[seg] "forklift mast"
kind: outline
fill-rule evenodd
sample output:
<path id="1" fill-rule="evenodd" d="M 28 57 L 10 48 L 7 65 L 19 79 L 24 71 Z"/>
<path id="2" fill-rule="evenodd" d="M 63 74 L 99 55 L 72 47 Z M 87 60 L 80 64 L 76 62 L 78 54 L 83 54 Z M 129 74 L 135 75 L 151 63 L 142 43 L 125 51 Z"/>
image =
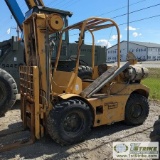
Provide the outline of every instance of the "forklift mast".
<path id="1" fill-rule="evenodd" d="M 44 6 L 44 4 L 42 0 L 25 0 L 26 3 L 29 9 L 30 9 L 36 6 Z"/>

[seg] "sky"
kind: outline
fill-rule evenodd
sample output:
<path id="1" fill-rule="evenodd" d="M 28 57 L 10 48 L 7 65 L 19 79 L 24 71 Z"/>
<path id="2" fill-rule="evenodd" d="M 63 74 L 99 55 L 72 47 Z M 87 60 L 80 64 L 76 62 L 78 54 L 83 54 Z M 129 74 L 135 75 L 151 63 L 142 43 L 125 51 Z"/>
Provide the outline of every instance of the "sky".
<path id="1" fill-rule="evenodd" d="M 83 20 L 87 18 L 96 16 L 97 17 L 110 18 L 114 20 L 119 26 L 120 31 L 121 35 L 121 41 L 127 40 L 127 13 L 128 7 L 127 9 L 128 0 L 43 0 L 46 7 L 55 8 L 72 12 L 73 16 L 69 20 L 69 25 L 76 23 Z M 129 41 L 136 41 L 156 43 L 160 43 L 160 0 L 129 0 L 129 22 L 130 20 L 129 27 Z M 16 23 L 9 10 L 4 0 L 0 0 L 0 12 L 1 10 L 0 17 L 1 21 L 0 26 L 0 41 L 7 40 L 12 36 L 16 36 Z M 96 44 L 103 45 L 109 47 L 117 43 L 117 34 L 115 28 L 109 28 L 108 30 L 100 33 L 96 34 Z M 24 14 L 28 10 L 24 0 L 17 0 L 20 7 Z M 77 36 L 75 39 L 74 34 L 70 33 L 70 42 L 76 41 Z M 91 43 L 91 38 L 87 38 L 86 43 Z M 6 32 L 10 30 L 9 34 Z"/>

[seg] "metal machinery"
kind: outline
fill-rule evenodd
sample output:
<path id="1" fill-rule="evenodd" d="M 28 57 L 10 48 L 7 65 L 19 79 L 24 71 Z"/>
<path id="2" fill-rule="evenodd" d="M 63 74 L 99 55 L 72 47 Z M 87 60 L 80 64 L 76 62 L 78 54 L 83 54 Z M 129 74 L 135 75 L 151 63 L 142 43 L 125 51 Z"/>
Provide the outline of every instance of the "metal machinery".
<path id="1" fill-rule="evenodd" d="M 36 6 L 44 6 L 44 4 L 42 0 L 25 0 L 26 3 L 29 9 L 30 9 Z"/>
<path id="2" fill-rule="evenodd" d="M 159 115 L 158 120 L 157 119 L 154 123 L 152 132 L 150 133 L 150 137 L 151 141 L 160 142 L 160 117 Z"/>
<path id="3" fill-rule="evenodd" d="M 19 94 L 19 66 L 20 66 L 25 64 L 24 49 L 24 45 L 23 40 L 20 40 L 16 37 L 12 37 L 11 39 L 1 42 L 0 43 L 0 94 L 1 92 L 0 99 L 0 117 L 4 115 L 5 112 L 13 106 L 16 101 L 16 96 L 18 92 Z M 25 17 L 23 14 L 16 0 L 5 0 L 6 3 L 8 7 L 16 21 L 16 22 L 22 32 L 23 30 L 22 24 L 24 20 L 34 12 L 38 13 L 42 13 L 49 14 L 56 13 L 60 14 L 63 18 L 64 24 L 64 26 L 68 26 L 68 21 L 67 17 L 68 17 L 72 16 L 72 12 L 64 11 L 56 9 L 52 9 L 44 6 L 44 4 L 42 0 L 25 0 L 29 10 L 26 14 Z M 59 70 L 63 70 L 64 68 L 69 71 L 72 71 L 75 64 L 75 60 L 70 58 L 75 55 L 75 48 L 77 45 L 77 43 L 69 43 L 69 34 L 66 32 L 64 37 L 62 47 L 63 45 L 60 61 L 58 66 Z M 79 75 L 83 78 L 91 76 L 91 67 L 87 67 L 91 65 L 91 53 L 89 52 L 84 52 L 85 56 L 82 56 L 81 59 L 80 64 L 83 65 L 79 67 Z M 96 51 L 101 52 L 101 54 L 96 53 L 97 57 L 95 61 L 96 65 L 97 64 L 105 63 L 106 59 L 106 55 L 105 48 L 106 47 L 96 46 Z M 59 41 L 57 36 L 60 34 L 56 34 L 56 35 L 50 37 L 54 38 L 55 45 L 51 60 L 53 65 L 56 57 L 55 52 L 56 54 L 58 46 Z M 82 50 L 91 50 L 91 46 L 90 45 L 86 45 L 84 44 L 82 48 L 84 49 Z"/>
<path id="4" fill-rule="evenodd" d="M 12 39 L 1 42 L 0 43 L 0 117 L 4 115 L 5 112 L 13 106 L 16 100 L 16 96 L 18 92 L 17 84 L 19 84 L 19 66 L 25 64 L 24 61 L 24 44 L 20 41 L 17 40 L 17 37 L 12 37 Z"/>
<path id="5" fill-rule="evenodd" d="M 160 142 L 160 114 L 158 118 L 155 122 L 154 121 L 152 132 L 151 130 L 150 137 L 151 141 L 156 142 Z"/>
<path id="6" fill-rule="evenodd" d="M 25 128 L 30 128 L 33 141 L 44 136 L 44 133 L 49 133 L 53 140 L 62 145 L 67 145 L 79 142 L 85 139 L 92 127 L 95 127 L 103 125 L 109 125 L 119 121 L 124 121 L 130 125 L 138 125 L 143 123 L 148 115 L 149 109 L 148 99 L 149 89 L 140 83 L 143 78 L 147 77 L 148 70 L 136 64 L 137 62 L 132 52 L 128 54 L 128 60 L 124 65 L 120 66 L 120 35 L 118 26 L 113 20 L 105 18 L 99 18 L 93 17 L 62 29 L 64 25 L 64 21 L 60 14 L 55 13 L 51 14 L 38 13 L 33 13 L 23 23 L 25 49 L 26 66 L 20 66 L 20 80 L 21 102 L 21 113 L 23 124 Z M 118 61 L 116 66 L 110 66 L 103 64 L 96 66 L 94 62 L 95 56 L 95 42 L 94 33 L 110 27 L 115 27 L 117 31 L 118 39 L 117 57 Z M 76 62 L 73 71 L 59 70 L 57 69 L 61 53 L 64 33 L 77 28 L 80 31 L 77 48 Z M 81 79 L 78 75 L 78 71 L 81 49 L 86 32 L 90 33 L 92 37 L 92 77 L 88 79 Z M 59 45 L 57 51 L 55 63 L 51 65 L 51 56 L 54 51 L 54 44 L 49 36 L 54 34 L 60 34 Z"/>
<path id="7" fill-rule="evenodd" d="M 0 43 L 0 117 L 4 115 L 6 111 L 12 107 L 16 101 L 16 96 L 18 92 L 17 84 L 19 84 L 19 66 L 24 64 L 24 44 L 15 37 L 12 37 L 11 39 L 1 42 Z M 21 30 L 22 30 L 22 27 L 21 26 L 24 19 L 23 13 L 21 11 L 17 3 L 12 0 L 5 0 L 5 1 L 14 17 Z"/>
<path id="8" fill-rule="evenodd" d="M 12 107 L 16 101 L 19 88 L 19 66 L 25 64 L 24 51 L 24 45 L 23 41 L 19 40 L 18 37 L 12 37 L 11 39 L 0 42 L 0 94 L 0 117 L 4 115 L 6 111 Z M 23 31 L 22 24 L 25 19 L 25 18 L 16 0 L 5 0 L 6 3 L 13 16 L 15 19 L 20 30 Z M 40 1 L 36 1 L 36 2 L 30 0 L 28 1 L 26 0 L 26 4 L 28 5 L 29 9 L 37 5 L 42 5 L 44 4 Z"/>

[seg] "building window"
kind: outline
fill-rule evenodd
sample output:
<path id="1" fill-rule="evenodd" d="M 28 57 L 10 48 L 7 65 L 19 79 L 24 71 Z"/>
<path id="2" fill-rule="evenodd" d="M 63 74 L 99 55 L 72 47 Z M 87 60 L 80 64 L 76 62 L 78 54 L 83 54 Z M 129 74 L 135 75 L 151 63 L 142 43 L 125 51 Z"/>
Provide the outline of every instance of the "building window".
<path id="1" fill-rule="evenodd" d="M 156 56 L 152 56 L 154 57 L 151 59 L 156 60 Z"/>

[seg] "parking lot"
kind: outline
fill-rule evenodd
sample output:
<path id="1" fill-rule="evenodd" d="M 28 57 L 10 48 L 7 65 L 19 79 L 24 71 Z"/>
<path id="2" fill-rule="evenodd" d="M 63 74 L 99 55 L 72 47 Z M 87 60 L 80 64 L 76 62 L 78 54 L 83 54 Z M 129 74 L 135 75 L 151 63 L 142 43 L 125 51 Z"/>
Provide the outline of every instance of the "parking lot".
<path id="1" fill-rule="evenodd" d="M 138 62 L 138 64 L 140 64 L 145 67 L 150 68 L 160 68 L 160 61 L 141 61 L 143 62 Z M 126 62 L 121 62 L 121 65 L 125 63 Z M 114 64 L 116 65 L 117 63 L 116 61 Z M 109 64 L 113 64 L 114 63 L 109 63 Z"/>

